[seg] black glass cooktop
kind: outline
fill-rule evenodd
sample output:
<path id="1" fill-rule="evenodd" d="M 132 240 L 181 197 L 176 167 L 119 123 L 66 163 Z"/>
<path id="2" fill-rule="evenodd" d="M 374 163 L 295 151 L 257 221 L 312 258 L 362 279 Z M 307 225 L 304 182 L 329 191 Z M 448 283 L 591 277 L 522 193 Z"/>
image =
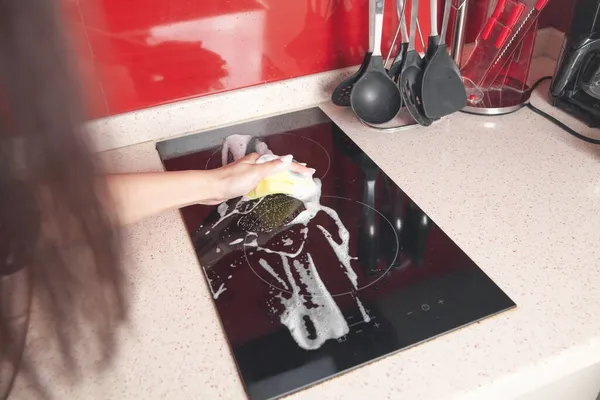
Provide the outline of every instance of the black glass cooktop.
<path id="1" fill-rule="evenodd" d="M 322 189 L 319 201 L 304 203 L 284 195 L 274 195 L 251 201 L 235 199 L 216 207 L 193 206 L 183 209 L 182 214 L 213 297 L 226 336 L 247 392 L 252 400 L 277 398 L 515 306 L 513 302 L 355 143 L 317 108 L 158 143 L 157 148 L 167 170 L 219 168 L 221 162 L 252 151 L 264 152 L 268 149 L 278 155 L 293 154 L 295 159 L 314 168 Z"/>

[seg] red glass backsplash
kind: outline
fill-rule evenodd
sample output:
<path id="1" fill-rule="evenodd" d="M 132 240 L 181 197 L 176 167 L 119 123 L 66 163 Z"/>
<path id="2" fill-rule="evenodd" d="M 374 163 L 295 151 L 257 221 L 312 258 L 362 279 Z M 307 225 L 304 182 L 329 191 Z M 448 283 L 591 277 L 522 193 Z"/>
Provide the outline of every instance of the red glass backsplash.
<path id="1" fill-rule="evenodd" d="M 65 13 L 83 79 L 91 116 L 97 117 L 120 113 L 180 100 L 359 64 L 368 46 L 368 0 L 214 0 L 65 0 Z M 385 10 L 383 52 L 387 52 L 397 25 L 395 1 L 387 0 Z M 419 12 L 420 23 L 425 38 L 429 32 L 429 4 L 422 0 Z"/>

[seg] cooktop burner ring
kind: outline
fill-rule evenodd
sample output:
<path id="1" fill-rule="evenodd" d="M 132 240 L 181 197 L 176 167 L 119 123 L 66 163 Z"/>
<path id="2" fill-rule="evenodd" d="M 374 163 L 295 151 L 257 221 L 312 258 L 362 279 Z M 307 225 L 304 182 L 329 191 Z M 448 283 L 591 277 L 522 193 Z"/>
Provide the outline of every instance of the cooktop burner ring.
<path id="1" fill-rule="evenodd" d="M 396 230 L 390 220 L 383 214 L 375 208 L 368 205 L 360 201 L 340 196 L 336 196 L 322 195 L 321 198 L 338 199 L 345 200 L 356 203 L 373 211 L 382 219 L 380 220 L 386 222 L 385 226 L 389 226 L 395 240 L 395 251 L 391 260 L 386 267 L 374 280 L 366 282 L 363 286 L 359 284 L 356 290 L 349 290 L 339 293 L 331 293 L 331 297 L 336 297 L 348 295 L 353 295 L 362 290 L 370 287 L 378 282 L 387 275 L 389 271 L 393 268 L 400 254 L 400 242 Z M 248 258 L 248 248 L 255 251 L 261 251 L 249 245 L 248 238 L 256 238 L 256 234 L 252 233 L 248 233 L 244 238 L 243 251 L 246 262 L 253 273 L 264 283 L 276 290 L 288 294 L 293 294 L 290 290 L 276 285 L 268 281 L 257 272 Z M 352 266 L 352 260 L 356 261 L 358 257 L 352 257 L 350 264 L 354 271 L 355 266 Z M 295 258 L 287 258 L 291 261 L 296 259 Z M 308 294 L 307 298 L 312 297 Z"/>
<path id="2" fill-rule="evenodd" d="M 323 180 L 326 175 L 327 175 L 331 168 L 331 159 L 329 153 L 325 147 L 318 142 L 310 138 L 301 135 L 285 132 L 287 133 L 281 133 L 276 136 L 284 135 L 293 137 L 298 138 L 309 141 L 316 145 L 323 151 L 327 158 L 327 167 L 325 168 L 325 172 L 321 174 L 319 170 L 315 173 L 315 177 Z M 209 168 L 209 165 L 212 159 L 217 155 L 220 160 L 220 154 L 222 150 L 222 147 L 218 147 L 211 155 L 206 162 L 204 169 L 206 170 L 214 168 Z M 265 137 L 261 136 L 253 136 L 254 138 L 261 139 L 268 139 L 268 136 Z M 299 162 L 303 162 L 306 160 L 299 160 Z M 311 167 L 310 163 L 308 163 L 308 167 Z M 218 166 L 222 166 L 220 162 Z M 279 155 L 284 155 L 283 153 Z"/>

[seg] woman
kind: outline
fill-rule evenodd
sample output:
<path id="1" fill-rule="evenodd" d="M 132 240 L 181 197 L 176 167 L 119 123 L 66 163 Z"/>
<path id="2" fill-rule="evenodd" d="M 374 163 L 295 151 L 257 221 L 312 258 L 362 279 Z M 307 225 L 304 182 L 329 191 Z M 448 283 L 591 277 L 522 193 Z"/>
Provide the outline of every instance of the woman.
<path id="1" fill-rule="evenodd" d="M 35 366 L 35 353 L 22 356 L 31 298 L 32 308 L 41 320 L 49 321 L 47 337 L 55 342 L 66 373 L 75 371 L 74 344 L 84 328 L 94 332 L 101 356 L 108 363 L 115 348 L 114 330 L 127 318 L 127 296 L 116 237 L 118 225 L 130 223 L 163 211 L 192 204 L 213 204 L 248 193 L 263 178 L 287 165 L 277 160 L 263 164 L 254 164 L 257 155 L 251 155 L 218 170 L 126 174 L 102 176 L 82 138 L 83 111 L 69 63 L 69 58 L 54 2 L 47 0 L 0 0 L 0 280 L 0 399 L 7 398 L 20 362 L 20 374 L 43 395 L 50 392 L 40 384 Z M 305 168 L 294 164 L 296 172 L 306 172 Z"/>

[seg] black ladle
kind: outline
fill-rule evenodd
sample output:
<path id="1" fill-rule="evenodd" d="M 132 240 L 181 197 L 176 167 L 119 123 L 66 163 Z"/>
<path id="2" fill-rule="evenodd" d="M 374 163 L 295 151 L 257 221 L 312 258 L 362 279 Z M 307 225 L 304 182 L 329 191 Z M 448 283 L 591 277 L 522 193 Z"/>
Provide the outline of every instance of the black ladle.
<path id="1" fill-rule="evenodd" d="M 424 126 L 429 126 L 434 121 L 425 115 L 421 101 L 421 90 L 423 75 L 421 55 L 416 51 L 416 23 L 418 15 L 418 0 L 413 0 L 411 6 L 411 16 L 409 46 L 399 81 L 400 92 L 405 105 L 410 114 L 417 123 Z"/>
<path id="2" fill-rule="evenodd" d="M 396 85 L 388 75 L 384 67 L 381 51 L 381 43 L 383 23 L 384 0 L 370 0 L 369 23 L 375 28 L 370 30 L 370 41 L 373 52 L 370 62 L 364 74 L 354 86 L 350 98 L 352 108 L 357 117 L 368 123 L 381 124 L 388 122 L 396 116 L 402 106 L 402 98 Z"/>
<path id="3" fill-rule="evenodd" d="M 428 62 L 423 73 L 422 88 L 421 87 L 423 109 L 428 118 L 436 119 L 454 113 L 464 108 L 467 104 L 467 97 L 464 84 L 458 67 L 447 51 L 445 40 L 450 12 L 451 0 L 446 0 L 442 25 L 441 37 L 433 34 L 429 39 L 427 55 Z M 431 0 L 432 32 L 434 31 L 434 20 L 437 20 L 437 0 Z"/>

